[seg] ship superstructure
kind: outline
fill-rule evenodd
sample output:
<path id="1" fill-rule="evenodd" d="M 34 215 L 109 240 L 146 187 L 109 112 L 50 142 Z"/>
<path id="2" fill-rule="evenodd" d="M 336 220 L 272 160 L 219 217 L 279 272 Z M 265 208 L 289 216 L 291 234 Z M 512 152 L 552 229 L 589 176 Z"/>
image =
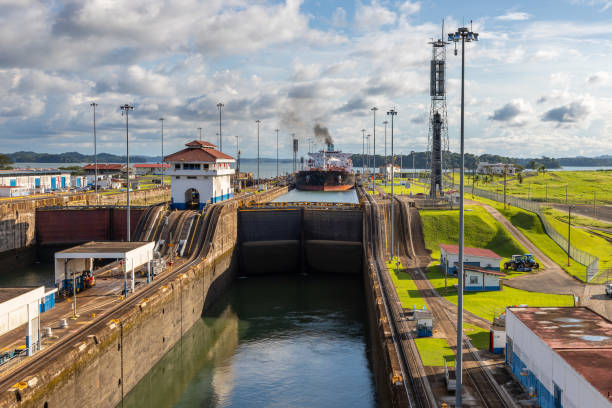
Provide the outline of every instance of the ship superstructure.
<path id="1" fill-rule="evenodd" d="M 352 163 L 351 154 L 335 150 L 333 144 L 329 143 L 326 150 L 322 150 L 318 152 L 309 153 L 309 158 L 306 164 L 306 169 L 297 173 L 296 182 L 297 188 L 301 190 L 324 191 L 338 191 L 347 190 L 353 188 L 355 183 L 355 176 L 352 172 Z"/>

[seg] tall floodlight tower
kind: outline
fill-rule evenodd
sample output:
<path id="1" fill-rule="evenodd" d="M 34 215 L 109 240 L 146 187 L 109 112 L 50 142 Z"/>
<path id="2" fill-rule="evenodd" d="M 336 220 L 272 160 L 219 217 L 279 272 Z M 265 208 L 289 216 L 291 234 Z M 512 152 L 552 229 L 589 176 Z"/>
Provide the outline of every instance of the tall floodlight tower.
<path id="1" fill-rule="evenodd" d="M 430 65 L 430 87 L 431 105 L 429 119 L 428 148 L 428 159 L 430 166 L 430 198 L 435 198 L 442 194 L 442 178 L 443 158 L 449 154 L 443 154 L 449 150 L 447 115 L 446 90 L 445 82 L 446 78 L 445 70 L 446 66 L 446 46 L 448 42 L 444 41 L 444 24 L 442 24 L 442 38 L 428 43 L 432 45 L 432 59 Z"/>

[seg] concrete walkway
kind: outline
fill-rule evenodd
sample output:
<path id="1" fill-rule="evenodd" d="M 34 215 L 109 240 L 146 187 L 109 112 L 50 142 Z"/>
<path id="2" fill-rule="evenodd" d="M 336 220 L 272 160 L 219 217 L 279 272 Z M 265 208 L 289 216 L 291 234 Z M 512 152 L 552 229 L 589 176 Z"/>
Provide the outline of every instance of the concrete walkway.
<path id="1" fill-rule="evenodd" d="M 587 306 L 611 320 L 612 320 L 612 298 L 605 297 L 604 285 L 598 285 L 586 284 L 572 277 L 541 251 L 521 232 L 505 217 L 496 209 L 489 205 L 478 202 L 469 202 L 481 206 L 508 230 L 519 243 L 536 257 L 544 268 L 536 273 L 531 273 L 507 280 L 503 284 L 512 287 L 524 290 L 558 294 L 570 294 L 579 297 L 580 306 Z"/>

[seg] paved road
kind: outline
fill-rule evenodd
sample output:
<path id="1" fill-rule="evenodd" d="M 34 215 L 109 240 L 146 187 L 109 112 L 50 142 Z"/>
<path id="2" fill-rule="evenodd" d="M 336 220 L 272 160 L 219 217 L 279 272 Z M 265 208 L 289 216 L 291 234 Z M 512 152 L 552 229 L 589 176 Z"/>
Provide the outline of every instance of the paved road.
<path id="1" fill-rule="evenodd" d="M 587 306 L 606 317 L 612 320 L 612 299 L 605 297 L 604 285 L 587 285 L 572 277 L 542 252 L 505 217 L 492 206 L 476 202 L 469 202 L 482 206 L 498 221 L 529 251 L 540 261 L 544 269 L 533 274 L 527 274 L 504 281 L 507 286 L 525 290 L 559 294 L 571 294 L 580 297 L 580 305 Z"/>

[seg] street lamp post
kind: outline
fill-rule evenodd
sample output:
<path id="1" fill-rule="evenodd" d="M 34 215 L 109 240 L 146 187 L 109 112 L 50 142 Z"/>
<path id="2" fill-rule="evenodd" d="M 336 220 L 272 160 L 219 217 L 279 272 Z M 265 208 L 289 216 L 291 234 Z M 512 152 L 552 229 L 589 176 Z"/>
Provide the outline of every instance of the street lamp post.
<path id="1" fill-rule="evenodd" d="M 473 32 L 466 27 L 461 27 L 454 33 L 448 33 L 448 40 L 456 43 L 461 42 L 461 115 L 460 138 L 460 181 L 459 226 L 459 252 L 458 291 L 458 302 L 457 339 L 456 370 L 456 407 L 462 407 L 462 374 L 463 308 L 464 271 L 463 267 L 464 253 L 464 91 L 465 57 L 465 42 L 478 41 L 478 34 Z"/>
<path id="2" fill-rule="evenodd" d="M 368 184 L 370 184 L 369 182 L 371 167 L 371 163 L 370 144 L 370 139 L 371 135 L 369 133 L 366 137 L 366 144 L 367 162 L 368 180 Z"/>
<path id="3" fill-rule="evenodd" d="M 219 111 L 219 151 L 223 152 L 222 151 L 222 109 L 224 106 L 224 104 L 220 102 L 216 105 L 218 107 Z"/>
<path id="4" fill-rule="evenodd" d="M 412 158 L 413 164 L 413 169 L 412 182 L 414 185 L 415 175 L 415 151 L 411 151 Z"/>
<path id="5" fill-rule="evenodd" d="M 391 257 L 393 260 L 394 254 L 394 137 L 393 139 L 394 131 L 394 118 L 397 114 L 397 111 L 393 108 L 387 112 L 387 115 L 391 116 L 391 193 L 392 197 L 391 202 L 391 226 L 390 230 L 391 234 Z"/>
<path id="6" fill-rule="evenodd" d="M 377 170 L 376 165 L 376 153 L 375 149 L 376 143 L 376 111 L 378 110 L 377 106 L 370 109 L 373 113 L 373 159 L 374 177 L 376 177 Z"/>
<path id="7" fill-rule="evenodd" d="M 96 197 L 99 197 L 97 196 L 98 190 L 98 175 L 97 152 L 97 148 L 96 125 L 96 108 L 98 104 L 94 102 L 90 103 L 90 106 L 94 107 L 93 108 L 93 122 L 94 144 L 94 159 L 95 181 L 95 189 Z"/>
<path id="8" fill-rule="evenodd" d="M 260 125 L 261 121 L 259 119 L 255 121 L 257 124 L 257 180 L 258 188 L 259 190 L 260 176 L 260 148 L 259 144 L 260 138 Z"/>
<path id="9" fill-rule="evenodd" d="M 236 141 L 236 161 L 237 165 L 236 174 L 235 180 L 236 180 L 234 188 L 236 188 L 236 185 L 238 185 L 238 189 L 240 190 L 240 184 L 239 178 L 240 174 L 239 169 L 239 136 L 237 135 L 235 135 Z"/>
<path id="10" fill-rule="evenodd" d="M 279 174 L 279 129 L 275 129 L 276 133 L 276 176 L 278 180 Z"/>
<path id="11" fill-rule="evenodd" d="M 365 176 L 365 131 L 367 130 L 363 129 L 361 130 L 362 132 L 362 176 Z"/>
<path id="12" fill-rule="evenodd" d="M 385 154 L 384 161 L 384 170 L 385 188 L 387 185 L 387 173 L 386 175 L 387 167 L 387 127 L 388 121 L 384 120 L 383 123 L 385 125 L 384 140 L 384 156 Z"/>
<path id="13" fill-rule="evenodd" d="M 164 164 L 164 126 L 163 124 L 165 119 L 162 117 L 158 119 L 161 123 L 161 176 L 162 174 L 161 183 L 162 188 L 164 185 L 164 177 L 165 173 Z"/>
<path id="14" fill-rule="evenodd" d="M 125 113 L 126 119 L 126 175 L 127 183 L 126 206 L 126 223 L 127 221 L 126 230 L 126 238 L 129 243 L 131 241 L 130 228 L 131 230 L 130 221 L 130 189 L 129 148 L 129 112 L 134 110 L 134 106 L 127 104 L 120 106 L 122 113 Z"/>

